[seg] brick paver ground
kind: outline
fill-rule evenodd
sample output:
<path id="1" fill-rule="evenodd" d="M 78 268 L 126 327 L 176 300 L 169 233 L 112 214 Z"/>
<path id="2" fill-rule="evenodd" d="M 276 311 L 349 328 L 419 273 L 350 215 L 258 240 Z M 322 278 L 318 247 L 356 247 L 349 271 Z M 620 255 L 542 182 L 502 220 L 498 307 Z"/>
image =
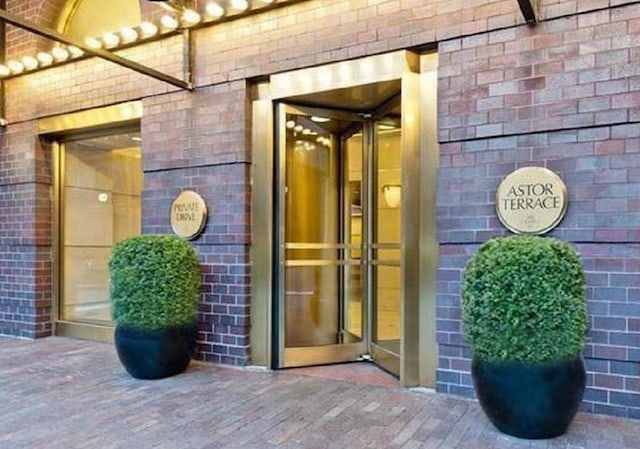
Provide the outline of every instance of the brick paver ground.
<path id="1" fill-rule="evenodd" d="M 367 448 L 482 449 L 558 448 L 575 449 L 640 449 L 640 422 L 605 416 L 579 414 L 567 435 L 553 440 L 528 441 L 505 436 L 494 430 L 474 401 L 397 387 L 362 384 L 319 378 L 288 371 L 268 372 L 227 368 L 194 362 L 185 374 L 158 381 L 141 381 L 130 378 L 122 369 L 111 345 L 61 338 L 25 341 L 0 338 L 0 449 L 90 449 L 133 448 L 202 449 L 235 448 L 260 449 L 276 448 L 295 449 Z"/>

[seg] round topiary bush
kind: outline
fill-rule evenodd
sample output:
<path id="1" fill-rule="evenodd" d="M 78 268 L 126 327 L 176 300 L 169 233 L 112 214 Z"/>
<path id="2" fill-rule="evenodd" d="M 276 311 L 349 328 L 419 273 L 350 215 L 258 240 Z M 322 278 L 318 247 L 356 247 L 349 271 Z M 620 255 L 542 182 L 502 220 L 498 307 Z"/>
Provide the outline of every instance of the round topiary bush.
<path id="1" fill-rule="evenodd" d="M 155 330 L 187 324 L 195 320 L 197 303 L 200 291 L 201 277 L 198 257 L 193 247 L 186 241 L 176 236 L 166 235 L 140 235 L 123 240 L 115 245 L 109 265 L 111 299 L 113 307 L 112 314 L 116 324 L 138 329 Z"/>
<path id="2" fill-rule="evenodd" d="M 485 243 L 470 260 L 465 269 L 462 287 L 462 311 L 467 340 L 476 359 L 487 361 L 544 362 L 563 360 L 576 356 L 584 347 L 587 328 L 585 293 L 585 277 L 578 255 L 569 244 L 552 238 L 516 236 L 493 239 Z"/>

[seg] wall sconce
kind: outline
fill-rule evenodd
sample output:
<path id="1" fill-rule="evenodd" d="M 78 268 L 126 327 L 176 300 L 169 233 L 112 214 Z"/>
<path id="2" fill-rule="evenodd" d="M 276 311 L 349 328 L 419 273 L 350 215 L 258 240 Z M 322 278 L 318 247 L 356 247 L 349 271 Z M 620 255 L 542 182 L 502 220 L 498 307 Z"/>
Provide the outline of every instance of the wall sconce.
<path id="1" fill-rule="evenodd" d="M 382 190 L 386 204 L 391 208 L 395 208 L 399 206 L 401 201 L 401 185 L 395 184 L 389 184 L 382 186 Z"/>

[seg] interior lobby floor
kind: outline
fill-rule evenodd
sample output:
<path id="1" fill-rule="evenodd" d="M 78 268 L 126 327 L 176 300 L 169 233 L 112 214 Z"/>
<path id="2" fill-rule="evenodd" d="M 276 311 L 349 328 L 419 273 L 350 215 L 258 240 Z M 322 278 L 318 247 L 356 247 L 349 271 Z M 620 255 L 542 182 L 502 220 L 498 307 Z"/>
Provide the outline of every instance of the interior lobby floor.
<path id="1" fill-rule="evenodd" d="M 524 448 L 567 449 L 639 449 L 640 421 L 599 415 L 579 414 L 565 436 L 549 440 L 521 440 L 498 433 L 486 419 L 475 401 L 391 385 L 356 383 L 350 378 L 338 379 L 312 375 L 313 369 L 272 371 L 237 369 L 193 362 L 184 374 L 163 380 L 141 381 L 129 377 L 119 363 L 113 345 L 52 337 L 35 341 L 0 338 L 0 449 L 148 449 L 270 449 L 396 448 L 413 449 L 520 449 Z M 377 368 L 365 365 L 363 369 Z"/>

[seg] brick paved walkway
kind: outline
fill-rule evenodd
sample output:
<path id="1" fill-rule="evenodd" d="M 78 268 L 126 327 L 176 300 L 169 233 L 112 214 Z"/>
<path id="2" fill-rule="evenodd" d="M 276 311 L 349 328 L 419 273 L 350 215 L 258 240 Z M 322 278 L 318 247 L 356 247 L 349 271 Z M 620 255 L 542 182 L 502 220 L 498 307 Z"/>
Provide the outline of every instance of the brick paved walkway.
<path id="1" fill-rule="evenodd" d="M 609 449 L 640 449 L 640 422 L 611 417 L 579 414 L 567 435 L 553 440 L 530 441 L 504 436 L 493 429 L 474 402 L 458 398 L 387 386 L 367 385 L 313 377 L 294 372 L 257 372 L 193 363 L 185 374 L 161 381 L 141 381 L 130 378 L 122 369 L 111 345 L 60 338 L 50 338 L 33 342 L 0 338 L 0 449 L 100 449 L 123 448 L 212 449 L 225 448 L 270 449 L 394 448 L 415 449 L 517 449 L 524 448 Z"/>

